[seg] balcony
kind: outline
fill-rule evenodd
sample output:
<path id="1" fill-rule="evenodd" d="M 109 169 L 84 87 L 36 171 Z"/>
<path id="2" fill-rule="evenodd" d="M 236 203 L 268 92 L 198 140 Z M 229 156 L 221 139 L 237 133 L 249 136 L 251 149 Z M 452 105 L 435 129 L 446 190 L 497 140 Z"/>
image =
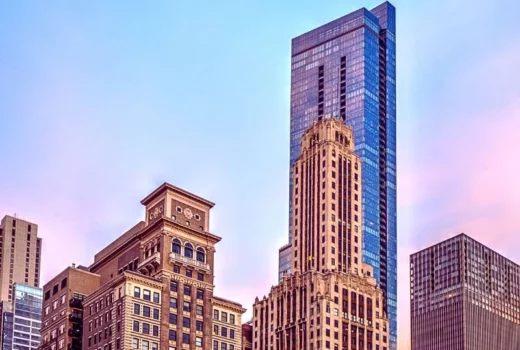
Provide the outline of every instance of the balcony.
<path id="1" fill-rule="evenodd" d="M 82 323 L 82 315 L 78 313 L 73 313 L 69 315 L 69 321 L 73 322 L 74 323 Z"/>
<path id="2" fill-rule="evenodd" d="M 147 258 L 142 262 L 138 265 L 138 269 L 140 272 L 144 274 L 148 274 L 155 271 L 156 269 L 160 264 L 160 254 L 161 253 L 157 252 Z"/>
<path id="3" fill-rule="evenodd" d="M 77 328 L 70 328 L 68 331 L 68 335 L 72 337 L 80 338 L 82 334 L 82 330 Z"/>
<path id="4" fill-rule="evenodd" d="M 69 300 L 69 305 L 74 308 L 83 308 L 82 303 L 83 300 L 79 298 L 75 297 L 74 297 Z"/>
<path id="5" fill-rule="evenodd" d="M 211 270 L 210 269 L 209 264 L 205 263 L 206 262 L 201 262 L 191 258 L 183 256 L 179 254 L 171 252 L 169 258 L 170 263 L 181 263 L 181 264 L 190 266 L 207 271 Z"/>

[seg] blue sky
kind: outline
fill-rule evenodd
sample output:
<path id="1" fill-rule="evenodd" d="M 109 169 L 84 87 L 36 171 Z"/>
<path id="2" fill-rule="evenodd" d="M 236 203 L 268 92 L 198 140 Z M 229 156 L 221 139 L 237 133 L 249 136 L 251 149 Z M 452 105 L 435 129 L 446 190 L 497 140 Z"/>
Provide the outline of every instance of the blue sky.
<path id="1" fill-rule="evenodd" d="M 140 200 L 165 180 L 216 202 L 210 230 L 223 238 L 217 249 L 216 292 L 250 307 L 256 295 L 267 294 L 277 275 L 277 248 L 287 240 L 290 52 L 291 38 L 363 6 L 373 8 L 378 1 L 305 1 L 176 1 L 4 2 L 0 14 L 0 136 L 0 214 L 16 214 L 40 225 L 40 234 L 44 239 L 43 281 L 72 263 L 91 264 L 94 253 L 144 217 Z M 520 258 L 512 243 L 520 243 L 516 214 L 520 208 L 520 192 L 515 175 L 520 169 L 514 156 L 520 144 L 520 89 L 516 81 L 520 73 L 520 25 L 517 19 L 520 3 L 510 0 L 481 0 L 393 1 L 397 9 L 399 308 L 400 334 L 408 333 L 408 254 L 462 230 L 519 262 Z M 408 349 L 407 336 L 401 336 L 399 349 Z"/>

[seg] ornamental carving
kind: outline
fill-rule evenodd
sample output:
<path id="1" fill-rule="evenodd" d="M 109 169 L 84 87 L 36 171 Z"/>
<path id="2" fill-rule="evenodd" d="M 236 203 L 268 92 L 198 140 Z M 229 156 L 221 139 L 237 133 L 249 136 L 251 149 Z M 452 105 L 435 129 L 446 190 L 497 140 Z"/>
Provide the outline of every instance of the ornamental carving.
<path id="1" fill-rule="evenodd" d="M 149 223 L 153 222 L 162 217 L 163 217 L 164 211 L 164 201 L 165 200 L 161 201 L 152 207 L 148 212 L 148 217 Z"/>

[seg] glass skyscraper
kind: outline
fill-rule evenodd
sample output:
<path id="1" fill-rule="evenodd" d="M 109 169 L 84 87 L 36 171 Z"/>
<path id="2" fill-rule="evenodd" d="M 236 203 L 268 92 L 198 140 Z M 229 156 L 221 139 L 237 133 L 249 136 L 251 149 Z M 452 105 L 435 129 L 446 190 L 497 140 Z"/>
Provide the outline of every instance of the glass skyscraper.
<path id="1" fill-rule="evenodd" d="M 40 344 L 40 334 L 42 310 L 42 289 L 22 284 L 14 284 L 14 299 L 11 306 L 3 302 L 2 309 L 2 323 L 1 330 L 2 350 L 20 349 L 21 350 L 37 350 Z"/>
<path id="2" fill-rule="evenodd" d="M 390 338 L 391 350 L 396 348 L 396 303 L 397 299 L 396 232 L 396 49 L 395 7 L 386 2 L 371 10 L 360 9 L 293 39 L 292 44 L 290 146 L 291 181 L 293 164 L 300 154 L 300 144 L 303 133 L 321 116 L 340 118 L 354 130 L 355 150 L 362 160 L 363 216 L 363 260 L 374 268 L 374 275 L 384 294 L 384 308 L 390 320 Z M 289 242 L 292 242 L 292 198 L 290 198 Z M 286 266 L 287 252 L 284 248 L 280 255 L 280 266 Z M 290 183 L 290 194 L 292 194 L 292 181 Z"/>

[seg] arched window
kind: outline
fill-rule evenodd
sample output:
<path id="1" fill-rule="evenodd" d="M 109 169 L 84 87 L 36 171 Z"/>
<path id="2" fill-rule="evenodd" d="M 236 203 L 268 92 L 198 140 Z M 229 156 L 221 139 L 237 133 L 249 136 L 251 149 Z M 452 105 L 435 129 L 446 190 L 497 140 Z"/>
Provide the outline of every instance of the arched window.
<path id="1" fill-rule="evenodd" d="M 177 254 L 181 254 L 181 242 L 177 239 L 173 239 L 172 244 L 172 252 Z"/>
<path id="2" fill-rule="evenodd" d="M 200 262 L 205 262 L 205 252 L 203 248 L 199 247 L 198 246 L 196 256 L 196 260 Z"/>
<path id="3" fill-rule="evenodd" d="M 193 259 L 193 247 L 190 243 L 186 243 L 184 247 L 184 256 L 189 258 Z"/>

